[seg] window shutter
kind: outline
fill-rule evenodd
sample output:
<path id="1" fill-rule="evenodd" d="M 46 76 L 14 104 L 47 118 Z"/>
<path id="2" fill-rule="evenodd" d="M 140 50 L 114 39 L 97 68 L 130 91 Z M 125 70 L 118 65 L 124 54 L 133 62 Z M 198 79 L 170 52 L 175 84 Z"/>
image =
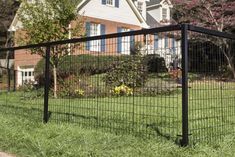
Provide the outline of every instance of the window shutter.
<path id="1" fill-rule="evenodd" d="M 176 50 L 175 45 L 175 40 L 176 39 L 172 38 L 172 48 L 174 55 Z"/>
<path id="2" fill-rule="evenodd" d="M 102 0 L 102 4 L 105 5 L 106 5 L 106 0 Z"/>
<path id="3" fill-rule="evenodd" d="M 158 49 L 158 39 L 159 41 L 158 36 L 156 33 L 154 36 L 154 50 Z"/>
<path id="4" fill-rule="evenodd" d="M 130 36 L 130 48 L 131 52 L 134 51 L 135 51 L 135 36 Z M 134 31 L 132 28 L 130 31 Z"/>
<path id="5" fill-rule="evenodd" d="M 119 8 L 119 4 L 120 2 L 119 1 L 121 0 L 115 0 L 115 7 Z"/>
<path id="6" fill-rule="evenodd" d="M 105 52 L 106 48 L 105 45 L 106 47 L 106 40 L 105 39 L 101 39 L 101 52 Z M 101 24 L 101 29 L 100 29 L 101 31 L 101 35 L 105 35 L 106 33 L 106 29 L 105 25 Z"/>
<path id="7" fill-rule="evenodd" d="M 117 46 L 117 52 L 120 53 L 121 53 L 122 49 L 122 37 L 118 37 Z M 117 30 L 118 33 L 121 33 L 122 32 L 122 28 L 118 27 Z"/>
<path id="8" fill-rule="evenodd" d="M 89 37 L 90 35 L 90 22 L 86 22 L 86 36 Z M 86 50 L 88 50 L 89 52 L 90 48 L 90 41 L 87 41 L 86 44 Z"/>

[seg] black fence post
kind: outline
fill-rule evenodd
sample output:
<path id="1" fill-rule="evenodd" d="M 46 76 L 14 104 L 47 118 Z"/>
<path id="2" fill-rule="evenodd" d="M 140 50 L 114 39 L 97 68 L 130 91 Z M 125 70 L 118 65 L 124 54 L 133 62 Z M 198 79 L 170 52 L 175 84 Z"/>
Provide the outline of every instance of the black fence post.
<path id="1" fill-rule="evenodd" d="M 47 123 L 49 119 L 48 108 L 49 91 L 49 89 L 50 84 L 49 77 L 50 71 L 49 73 L 50 67 L 50 46 L 47 46 L 46 48 L 46 52 L 45 67 L 45 78 L 44 93 L 44 109 L 43 122 L 46 123 Z"/>
<path id="2" fill-rule="evenodd" d="M 188 119 L 188 25 L 186 24 L 182 24 L 181 30 L 182 40 L 181 47 L 182 45 L 182 135 L 181 146 L 187 146 L 189 143 L 189 136 Z"/>
<path id="3" fill-rule="evenodd" d="M 16 76 L 17 71 L 15 70 L 13 70 L 13 76 L 14 74 L 13 79 L 14 83 L 13 81 L 14 84 L 12 85 L 14 86 L 13 89 L 14 93 L 16 90 L 16 78 L 17 74 Z"/>
<path id="4" fill-rule="evenodd" d="M 10 77 L 11 74 L 10 65 L 9 61 L 10 63 L 10 51 L 6 52 L 8 53 L 7 58 L 7 78 L 8 84 L 7 82 L 8 86 L 8 92 L 10 92 L 11 82 L 11 75 Z"/>
<path id="5" fill-rule="evenodd" d="M 16 78 L 17 76 L 17 72 L 19 71 L 15 70 L 14 64 L 13 66 L 13 91 L 15 92 L 17 87 L 15 86 L 17 86 L 16 82 L 18 78 Z M 12 54 L 13 52 L 13 56 L 15 56 L 15 52 L 13 49 Z"/>

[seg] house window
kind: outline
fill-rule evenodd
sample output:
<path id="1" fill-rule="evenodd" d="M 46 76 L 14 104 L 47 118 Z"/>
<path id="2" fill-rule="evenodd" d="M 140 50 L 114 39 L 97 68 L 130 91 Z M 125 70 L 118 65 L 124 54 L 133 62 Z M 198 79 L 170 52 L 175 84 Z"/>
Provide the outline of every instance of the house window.
<path id="1" fill-rule="evenodd" d="M 123 37 L 119 37 L 118 40 L 118 44 L 117 49 L 118 47 L 118 52 L 122 54 L 130 54 L 130 49 L 131 45 L 130 42 L 131 38 L 130 36 L 127 36 Z M 122 27 L 118 27 L 118 33 L 125 32 L 131 31 L 130 30 L 130 29 Z"/>
<path id="2" fill-rule="evenodd" d="M 18 67 L 17 77 L 18 78 L 17 85 L 20 86 L 26 83 L 34 82 L 35 81 L 34 76 L 34 68 L 24 68 Z"/>
<path id="3" fill-rule="evenodd" d="M 90 36 L 95 36 L 99 35 L 99 24 L 95 23 L 91 23 L 90 28 Z"/>
<path id="4" fill-rule="evenodd" d="M 106 32 L 106 28 L 104 24 L 102 24 L 91 22 L 93 23 L 89 22 L 86 22 L 86 30 L 87 36 L 95 36 L 104 35 Z M 104 52 L 105 50 L 105 44 L 106 40 L 104 39 L 100 39 L 102 40 L 95 40 L 87 41 L 86 44 L 86 50 L 91 51 L 95 51 L 100 52 L 100 51 Z"/>
<path id="5" fill-rule="evenodd" d="M 91 23 L 90 26 L 90 36 L 96 36 L 100 35 L 100 24 L 95 23 Z M 90 51 L 95 51 L 99 52 L 100 50 L 101 45 L 101 41 L 99 40 L 93 40 L 91 41 L 90 42 Z"/>
<path id="6" fill-rule="evenodd" d="M 169 48 L 168 39 L 168 37 L 165 37 L 164 42 L 165 40 L 164 46 L 165 44 L 165 48 Z"/>
<path id="7" fill-rule="evenodd" d="M 137 5 L 137 7 L 140 13 L 142 14 L 143 10 L 143 2 L 138 2 Z"/>
<path id="8" fill-rule="evenodd" d="M 168 9 L 164 8 L 162 10 L 162 19 L 165 20 L 167 19 L 167 10 Z"/>
<path id="9" fill-rule="evenodd" d="M 106 0 L 106 4 L 112 6 L 114 6 L 115 3 L 113 2 L 116 0 Z"/>

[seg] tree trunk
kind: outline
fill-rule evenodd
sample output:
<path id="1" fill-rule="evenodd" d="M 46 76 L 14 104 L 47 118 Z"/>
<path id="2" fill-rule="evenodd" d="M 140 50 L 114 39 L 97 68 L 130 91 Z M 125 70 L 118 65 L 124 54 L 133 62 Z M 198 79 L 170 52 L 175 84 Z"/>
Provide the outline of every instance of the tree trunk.
<path id="1" fill-rule="evenodd" d="M 233 61 L 229 60 L 228 63 L 229 69 L 232 73 L 233 77 L 234 80 L 235 78 L 235 69 Z"/>
<path id="2" fill-rule="evenodd" d="M 57 98 L 57 69 L 55 65 L 53 66 L 53 70 L 54 84 L 54 98 Z"/>
<path id="3" fill-rule="evenodd" d="M 224 49 L 221 45 L 220 48 L 222 51 L 227 61 L 229 70 L 231 71 L 233 79 L 235 79 L 235 69 L 233 59 L 234 61 L 234 55 L 232 54 L 232 50 L 230 46 L 229 45 L 226 40 L 223 39 L 221 43 L 220 41 L 220 43 L 222 46 L 224 43 L 225 47 Z M 223 44 L 221 44 L 222 42 Z"/>

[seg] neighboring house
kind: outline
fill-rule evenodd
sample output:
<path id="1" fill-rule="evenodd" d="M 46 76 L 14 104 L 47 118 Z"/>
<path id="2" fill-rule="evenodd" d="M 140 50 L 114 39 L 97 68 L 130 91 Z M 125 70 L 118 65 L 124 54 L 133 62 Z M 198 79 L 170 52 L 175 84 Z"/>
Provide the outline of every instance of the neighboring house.
<path id="1" fill-rule="evenodd" d="M 77 7 L 77 11 L 79 14 L 84 16 L 85 22 L 86 32 L 87 36 L 94 36 L 107 34 L 121 32 L 143 29 L 162 26 L 170 23 L 165 21 L 170 21 L 170 10 L 172 7 L 170 1 L 166 0 L 82 0 L 80 4 Z M 86 53 L 92 54 L 103 53 L 101 54 L 113 53 L 114 55 L 123 54 L 129 55 L 135 39 L 134 37 L 125 37 L 121 38 L 118 38 L 110 44 L 110 40 L 98 40 L 86 42 L 85 50 L 80 53 L 78 49 L 75 54 Z M 145 45 L 142 49 L 144 54 L 152 54 L 156 53 L 165 58 L 167 66 L 172 62 L 172 57 L 174 53 L 177 53 L 175 47 L 180 45 L 174 38 L 169 38 L 167 34 L 163 37 L 156 34 L 154 35 L 149 35 L 145 36 Z M 19 53 L 15 53 L 15 69 L 19 71 L 17 75 L 17 85 L 20 86 L 26 81 L 34 80 L 33 74 L 34 72 L 34 68 L 37 63 L 41 58 L 40 56 L 36 55 L 32 55 L 28 52 L 24 50 L 18 50 Z M 20 35 L 20 30 L 22 26 L 16 15 L 8 31 L 14 31 L 16 38 Z M 167 49 L 170 51 L 165 51 Z"/>
<path id="2" fill-rule="evenodd" d="M 153 49 L 154 51 L 150 53 L 159 54 L 161 57 L 165 58 L 166 66 L 170 68 L 170 64 L 174 62 L 172 61 L 175 59 L 180 59 L 181 57 L 181 41 L 176 39 L 175 35 L 177 36 L 176 32 L 174 32 L 169 35 L 170 34 L 156 34 L 153 39 L 154 41 Z M 147 2 L 146 11 L 147 9 L 146 19 L 147 23 L 151 29 L 152 28 L 159 27 L 171 24 L 172 21 L 171 16 L 171 10 L 173 7 L 170 1 L 168 0 L 151 0 Z"/>

